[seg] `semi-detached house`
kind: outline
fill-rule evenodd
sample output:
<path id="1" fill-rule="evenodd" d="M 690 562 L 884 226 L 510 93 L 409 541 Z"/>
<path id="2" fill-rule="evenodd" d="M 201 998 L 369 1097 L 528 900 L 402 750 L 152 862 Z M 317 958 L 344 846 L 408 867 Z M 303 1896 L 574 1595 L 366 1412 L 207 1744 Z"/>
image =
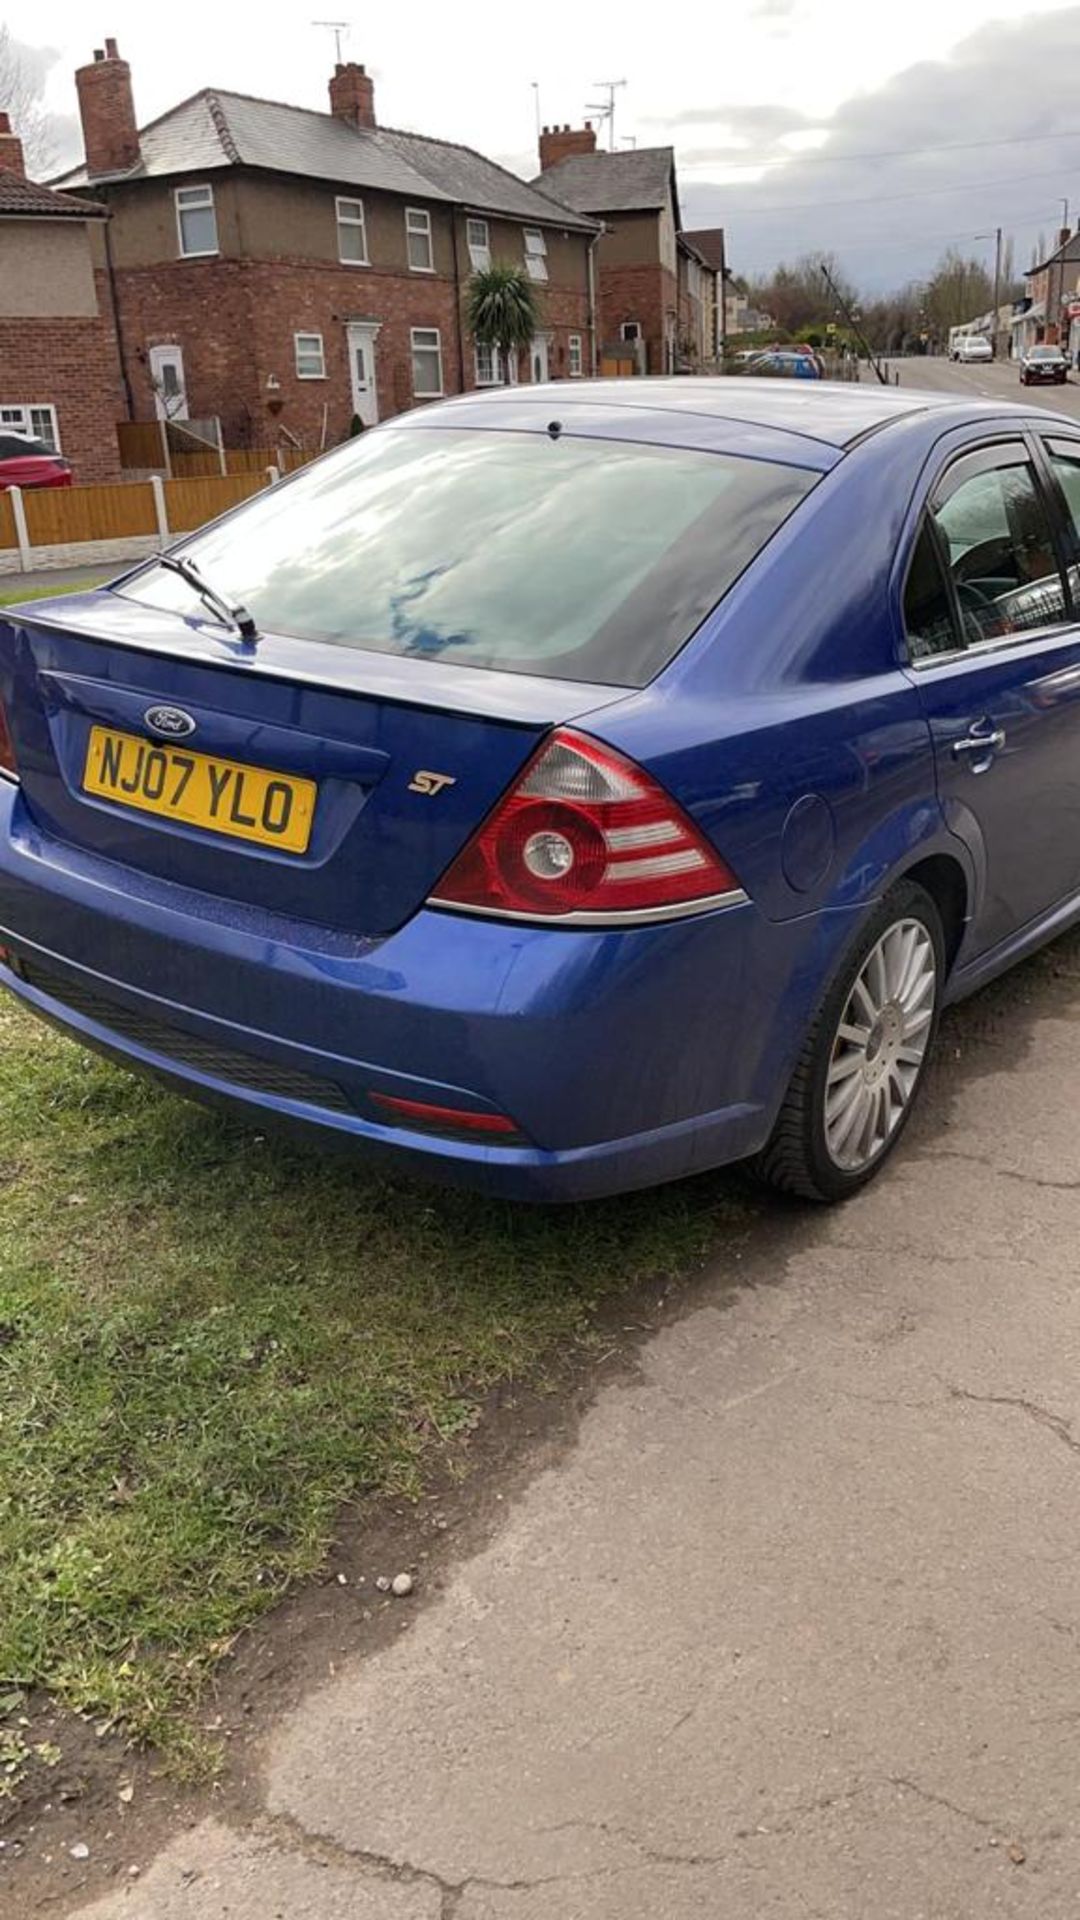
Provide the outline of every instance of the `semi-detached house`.
<path id="1" fill-rule="evenodd" d="M 104 208 L 33 183 L 26 177 L 21 142 L 12 131 L 6 110 L 0 113 L 0 437 L 10 433 L 39 440 L 70 460 L 79 481 L 107 481 L 120 477 L 115 424 L 121 413 L 121 383 L 111 322 L 101 312 L 93 267 L 92 244 L 106 217 Z"/>
<path id="2" fill-rule="evenodd" d="M 372 78 L 356 63 L 339 63 L 330 82 L 328 114 L 207 87 L 143 128 L 137 126 L 129 67 L 111 39 L 76 76 L 86 161 L 55 184 L 108 207 L 98 244 L 99 279 L 115 321 L 131 417 L 219 418 L 231 444 L 262 444 L 282 431 L 311 449 L 341 439 L 356 414 L 366 425 L 441 395 L 500 381 L 505 370 L 466 333 L 465 291 L 472 272 L 494 260 L 522 264 L 536 284 L 543 317 L 536 338 L 509 373 L 518 379 L 576 378 L 592 368 L 596 337 L 591 285 L 597 223 L 464 146 L 377 125 Z"/>

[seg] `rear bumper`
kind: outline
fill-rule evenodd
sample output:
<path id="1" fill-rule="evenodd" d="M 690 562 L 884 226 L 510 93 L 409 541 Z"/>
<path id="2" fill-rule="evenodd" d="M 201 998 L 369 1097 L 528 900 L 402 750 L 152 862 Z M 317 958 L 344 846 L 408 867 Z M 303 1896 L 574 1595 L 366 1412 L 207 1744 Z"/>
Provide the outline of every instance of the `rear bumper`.
<path id="1" fill-rule="evenodd" d="M 166 1077 L 193 1097 L 245 1106 L 257 1125 L 271 1119 L 320 1126 L 410 1172 L 525 1200 L 574 1200 L 661 1182 L 744 1157 L 766 1139 L 835 942 L 846 935 L 846 913 L 774 925 L 748 905 L 665 925 L 617 932 L 551 930 L 422 911 L 397 933 L 378 942 L 280 922 L 44 839 L 28 820 L 16 790 L 0 785 L 0 936 L 16 963 L 0 967 L 0 981 L 34 1010 L 131 1066 Z M 512 1117 L 523 1144 L 447 1138 L 386 1123 L 371 1096 L 379 1093 Z"/>

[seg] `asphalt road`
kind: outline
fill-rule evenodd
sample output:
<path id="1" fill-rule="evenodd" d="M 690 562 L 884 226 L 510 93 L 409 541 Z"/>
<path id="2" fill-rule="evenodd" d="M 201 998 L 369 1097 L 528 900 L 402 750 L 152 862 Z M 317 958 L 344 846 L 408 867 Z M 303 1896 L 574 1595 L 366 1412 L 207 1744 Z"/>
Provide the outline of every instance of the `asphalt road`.
<path id="1" fill-rule="evenodd" d="M 995 398 L 1045 408 L 1080 418 L 1080 374 L 1073 370 L 1064 386 L 1021 387 L 1017 364 L 1000 361 L 971 365 L 950 362 L 947 358 L 908 358 L 887 362 L 890 372 L 899 374 L 901 387 L 905 390 L 922 389 L 936 393 L 951 392 L 979 399 Z"/>

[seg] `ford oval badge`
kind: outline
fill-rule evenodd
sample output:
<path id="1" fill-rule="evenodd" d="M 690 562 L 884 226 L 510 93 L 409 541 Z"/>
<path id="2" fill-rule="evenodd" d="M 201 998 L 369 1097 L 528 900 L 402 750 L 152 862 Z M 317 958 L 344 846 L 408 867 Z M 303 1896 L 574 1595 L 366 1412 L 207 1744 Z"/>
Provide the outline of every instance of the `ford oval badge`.
<path id="1" fill-rule="evenodd" d="M 155 705 L 145 711 L 144 718 L 145 723 L 150 730 L 158 735 L 173 738 L 183 738 L 189 736 L 196 731 L 197 723 L 191 715 L 182 709 L 169 705 Z"/>

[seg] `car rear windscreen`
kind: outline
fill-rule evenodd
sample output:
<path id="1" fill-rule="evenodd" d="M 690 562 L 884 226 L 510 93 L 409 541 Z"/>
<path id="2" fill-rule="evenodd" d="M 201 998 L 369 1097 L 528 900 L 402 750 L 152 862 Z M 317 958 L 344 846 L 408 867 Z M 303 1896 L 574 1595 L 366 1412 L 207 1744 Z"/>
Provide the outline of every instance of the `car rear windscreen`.
<path id="1" fill-rule="evenodd" d="M 816 482 L 816 472 L 725 454 L 544 433 L 390 428 L 350 444 L 285 485 L 261 494 L 233 518 L 186 543 L 183 551 L 217 592 L 248 607 L 261 630 L 358 649 L 625 686 L 644 685 L 672 657 Z M 156 606 L 206 613 L 183 580 L 154 566 L 119 589 Z"/>

